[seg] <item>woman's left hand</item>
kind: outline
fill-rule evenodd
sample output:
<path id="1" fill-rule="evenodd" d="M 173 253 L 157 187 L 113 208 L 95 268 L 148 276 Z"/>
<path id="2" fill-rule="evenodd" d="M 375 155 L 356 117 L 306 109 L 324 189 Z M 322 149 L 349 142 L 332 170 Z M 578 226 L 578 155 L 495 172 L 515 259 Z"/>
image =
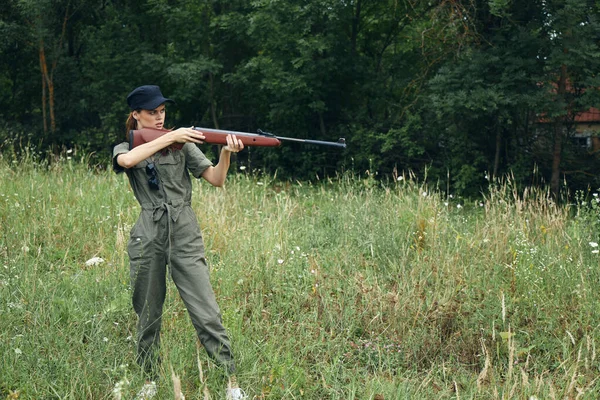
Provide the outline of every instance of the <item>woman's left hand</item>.
<path id="1" fill-rule="evenodd" d="M 237 153 L 244 149 L 244 145 L 243 142 L 234 135 L 228 134 L 226 138 L 227 144 L 223 149 L 230 152 L 235 153 Z"/>

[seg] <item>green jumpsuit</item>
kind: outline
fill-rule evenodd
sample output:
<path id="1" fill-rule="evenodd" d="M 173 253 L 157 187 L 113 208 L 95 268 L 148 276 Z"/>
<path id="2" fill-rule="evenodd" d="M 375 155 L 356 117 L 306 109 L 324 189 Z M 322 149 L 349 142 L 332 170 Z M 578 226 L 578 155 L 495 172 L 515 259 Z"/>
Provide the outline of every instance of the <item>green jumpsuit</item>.
<path id="1" fill-rule="evenodd" d="M 133 192 L 141 207 L 141 213 L 131 232 L 128 247 L 133 307 L 138 316 L 137 336 L 138 350 L 137 361 L 148 375 L 157 376 L 158 352 L 163 304 L 166 293 L 166 265 L 187 309 L 200 341 L 209 355 L 226 369 L 227 373 L 232 374 L 235 369 L 229 338 L 222 324 L 221 314 L 209 278 L 209 270 L 205 258 L 203 241 L 196 217 L 191 207 L 192 184 L 190 174 L 197 178 L 212 164 L 194 143 L 186 143 L 181 150 L 166 149 L 127 170 L 116 163 L 117 156 L 129 152 L 129 143 L 121 143 L 113 148 L 113 168 L 117 173 L 126 172 Z M 155 179 L 159 187 L 150 184 L 149 179 Z M 152 171 L 152 167 L 156 170 L 156 176 Z"/>

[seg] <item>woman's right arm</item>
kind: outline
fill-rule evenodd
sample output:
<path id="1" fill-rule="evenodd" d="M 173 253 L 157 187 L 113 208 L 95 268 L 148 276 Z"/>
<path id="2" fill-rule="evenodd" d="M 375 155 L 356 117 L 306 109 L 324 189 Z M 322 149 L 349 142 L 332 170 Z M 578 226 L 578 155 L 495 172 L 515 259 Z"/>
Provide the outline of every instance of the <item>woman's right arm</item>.
<path id="1" fill-rule="evenodd" d="M 180 128 L 170 132 L 151 141 L 138 146 L 126 153 L 118 155 L 116 160 L 118 165 L 127 169 L 131 168 L 161 150 L 175 143 L 184 143 L 188 142 L 199 143 L 201 144 L 205 138 L 199 131 L 196 131 L 191 128 Z"/>

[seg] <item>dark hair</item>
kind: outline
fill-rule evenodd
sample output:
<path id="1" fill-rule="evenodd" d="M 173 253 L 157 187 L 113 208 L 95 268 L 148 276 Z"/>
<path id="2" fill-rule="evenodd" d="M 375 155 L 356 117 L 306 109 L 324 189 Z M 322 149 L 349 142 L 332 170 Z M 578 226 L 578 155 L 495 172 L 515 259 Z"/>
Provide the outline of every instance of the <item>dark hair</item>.
<path id="1" fill-rule="evenodd" d="M 129 140 L 129 131 L 137 129 L 137 121 L 133 116 L 133 111 L 131 111 L 128 116 L 126 123 L 126 139 Z M 138 113 L 142 110 L 136 110 Z"/>

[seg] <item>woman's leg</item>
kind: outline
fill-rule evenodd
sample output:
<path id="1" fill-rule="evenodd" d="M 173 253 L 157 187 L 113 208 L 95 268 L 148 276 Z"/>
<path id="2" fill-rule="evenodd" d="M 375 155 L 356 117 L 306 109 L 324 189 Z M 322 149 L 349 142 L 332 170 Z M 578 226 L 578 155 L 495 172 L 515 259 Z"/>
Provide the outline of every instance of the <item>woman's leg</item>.
<path id="1" fill-rule="evenodd" d="M 130 260 L 130 272 L 132 291 L 132 301 L 135 312 L 138 316 L 137 335 L 137 361 L 149 379 L 154 381 L 158 376 L 157 368 L 160 361 L 159 352 L 162 312 L 166 294 L 166 262 L 160 252 L 152 251 L 150 245 L 144 242 L 142 237 L 132 237 L 128 249 Z"/>
<path id="2" fill-rule="evenodd" d="M 199 228 L 190 208 L 190 214 L 182 212 L 178 221 L 174 234 L 170 258 L 170 267 L 173 280 L 187 309 L 200 340 L 209 355 L 217 362 L 225 368 L 228 374 L 234 374 L 235 368 L 230 341 L 222 322 L 220 310 L 218 305 L 210 282 L 209 271 L 204 255 L 204 247 Z"/>

